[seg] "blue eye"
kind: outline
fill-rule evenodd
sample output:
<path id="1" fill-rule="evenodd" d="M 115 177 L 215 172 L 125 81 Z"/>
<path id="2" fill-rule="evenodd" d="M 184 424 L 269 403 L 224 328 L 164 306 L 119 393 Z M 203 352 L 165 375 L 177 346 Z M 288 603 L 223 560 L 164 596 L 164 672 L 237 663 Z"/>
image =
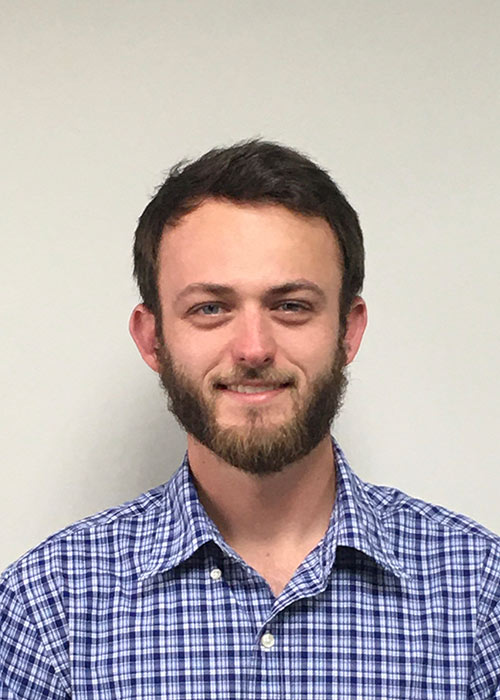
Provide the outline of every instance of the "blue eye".
<path id="1" fill-rule="evenodd" d="M 222 309 L 220 305 L 215 303 L 207 303 L 202 306 L 198 307 L 197 311 L 202 312 L 202 315 L 217 315 L 217 310 L 218 310 Z"/>

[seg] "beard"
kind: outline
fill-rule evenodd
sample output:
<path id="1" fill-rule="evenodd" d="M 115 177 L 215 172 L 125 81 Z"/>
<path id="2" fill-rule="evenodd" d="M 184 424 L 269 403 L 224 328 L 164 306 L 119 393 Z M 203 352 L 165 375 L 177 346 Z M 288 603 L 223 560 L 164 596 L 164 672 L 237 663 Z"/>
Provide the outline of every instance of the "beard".
<path id="1" fill-rule="evenodd" d="M 296 378 L 274 369 L 238 366 L 230 377 L 213 378 L 210 398 L 205 397 L 200 388 L 173 360 L 163 340 L 158 352 L 160 366 L 160 382 L 168 397 L 168 407 L 183 428 L 222 460 L 247 473 L 262 476 L 280 472 L 286 467 L 310 453 L 330 431 L 330 427 L 341 406 L 347 386 L 346 365 L 346 353 L 343 337 L 339 337 L 339 341 L 327 370 L 316 378 L 305 397 L 299 397 L 296 387 Z M 216 406 L 218 386 L 242 383 L 246 380 L 258 380 L 267 385 L 287 384 L 285 391 L 290 391 L 293 403 L 293 418 L 273 424 L 266 415 L 266 411 L 258 407 L 245 408 L 246 424 L 239 426 L 220 426 L 216 417 Z"/>

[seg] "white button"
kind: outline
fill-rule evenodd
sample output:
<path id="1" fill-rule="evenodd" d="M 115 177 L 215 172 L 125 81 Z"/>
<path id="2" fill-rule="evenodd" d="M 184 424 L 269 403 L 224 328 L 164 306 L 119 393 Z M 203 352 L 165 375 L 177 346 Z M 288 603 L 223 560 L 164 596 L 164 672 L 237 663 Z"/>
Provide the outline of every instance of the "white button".
<path id="1" fill-rule="evenodd" d="M 274 637 L 271 633 L 267 631 L 262 635 L 261 640 L 261 644 L 263 648 L 267 649 L 271 649 L 274 645 L 275 641 Z"/>
<path id="2" fill-rule="evenodd" d="M 218 580 L 221 578 L 222 574 L 221 570 L 219 568 L 215 568 L 211 570 L 210 575 L 213 580 Z"/>

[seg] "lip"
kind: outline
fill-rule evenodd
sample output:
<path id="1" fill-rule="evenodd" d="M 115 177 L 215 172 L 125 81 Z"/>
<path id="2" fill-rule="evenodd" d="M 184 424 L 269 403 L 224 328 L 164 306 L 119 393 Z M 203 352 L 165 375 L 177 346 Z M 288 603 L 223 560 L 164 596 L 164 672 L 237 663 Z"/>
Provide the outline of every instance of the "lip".
<path id="1" fill-rule="evenodd" d="M 245 404 L 259 404 L 271 400 L 289 388 L 287 384 L 276 389 L 257 393 L 242 393 L 221 387 L 217 389 L 229 398 Z M 253 386 L 262 386 L 262 384 L 248 382 L 244 383 Z"/>

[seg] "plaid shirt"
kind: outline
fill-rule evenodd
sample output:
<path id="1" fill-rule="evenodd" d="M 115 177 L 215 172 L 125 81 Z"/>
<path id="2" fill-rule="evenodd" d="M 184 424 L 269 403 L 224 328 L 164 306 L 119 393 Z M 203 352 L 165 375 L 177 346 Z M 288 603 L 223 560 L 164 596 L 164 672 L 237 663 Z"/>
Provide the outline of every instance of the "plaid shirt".
<path id="1" fill-rule="evenodd" d="M 0 699 L 176 699 L 283 700 L 304 699 L 371 700 L 500 698 L 500 539 L 469 519 L 412 498 L 394 489 L 366 484 L 353 474 L 336 442 L 337 496 L 327 534 L 299 567 L 282 593 L 276 599 L 265 581 L 228 546 L 200 504 L 186 460 L 169 482 L 131 502 L 79 522 L 45 541 L 10 567 L 1 579 L 0 638 Z"/>

